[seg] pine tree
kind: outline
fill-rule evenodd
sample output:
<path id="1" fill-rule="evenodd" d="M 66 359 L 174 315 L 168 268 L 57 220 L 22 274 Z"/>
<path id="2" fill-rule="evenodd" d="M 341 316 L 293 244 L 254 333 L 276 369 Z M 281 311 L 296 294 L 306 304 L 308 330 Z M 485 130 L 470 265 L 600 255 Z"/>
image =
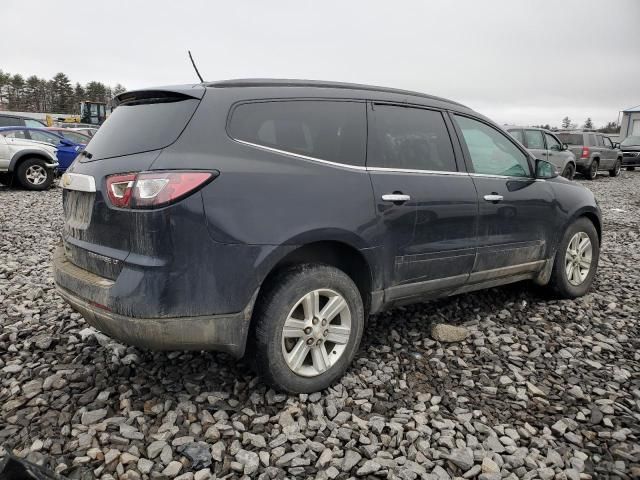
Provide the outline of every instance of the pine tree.
<path id="1" fill-rule="evenodd" d="M 585 122 L 583 128 L 588 129 L 593 129 L 593 123 L 590 117 L 588 117 Z"/>
<path id="2" fill-rule="evenodd" d="M 571 127 L 571 121 L 569 117 L 567 116 L 563 118 L 562 121 L 561 125 L 563 129 L 567 129 Z"/>
<path id="3" fill-rule="evenodd" d="M 69 79 L 64 73 L 57 73 L 54 77 L 51 83 L 53 102 L 52 106 L 55 113 L 72 113 L 73 109 L 73 88 Z"/>

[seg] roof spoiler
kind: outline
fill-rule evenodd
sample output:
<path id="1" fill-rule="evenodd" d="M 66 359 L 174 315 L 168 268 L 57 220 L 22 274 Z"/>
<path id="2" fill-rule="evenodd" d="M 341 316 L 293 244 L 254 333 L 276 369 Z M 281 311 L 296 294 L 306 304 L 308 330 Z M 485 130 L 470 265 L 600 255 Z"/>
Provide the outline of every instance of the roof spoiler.
<path id="1" fill-rule="evenodd" d="M 202 85 L 196 85 L 185 85 L 145 89 L 129 91 L 125 92 L 114 97 L 114 106 L 125 105 L 132 105 L 156 103 L 162 103 L 178 101 L 189 99 L 202 99 L 207 89 Z"/>

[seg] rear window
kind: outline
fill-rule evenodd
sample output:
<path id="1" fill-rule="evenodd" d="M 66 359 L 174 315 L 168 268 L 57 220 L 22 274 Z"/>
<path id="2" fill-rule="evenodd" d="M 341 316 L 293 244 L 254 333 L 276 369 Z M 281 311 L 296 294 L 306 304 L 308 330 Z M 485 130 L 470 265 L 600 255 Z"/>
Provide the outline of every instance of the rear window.
<path id="1" fill-rule="evenodd" d="M 160 98 L 148 98 L 138 101 L 134 100 L 120 105 L 115 109 L 92 138 L 88 145 L 86 150 L 91 156 L 90 161 L 144 152 L 163 148 L 175 142 L 189 121 L 201 100 L 181 95 L 170 96 L 166 94 Z M 81 161 L 88 161 L 88 157 L 84 157 Z"/>
<path id="2" fill-rule="evenodd" d="M 568 144 L 569 145 L 583 145 L 583 136 L 584 135 L 580 134 L 558 133 L 557 135 L 560 140 L 564 143 Z"/>
<path id="3" fill-rule="evenodd" d="M 366 138 L 366 116 L 364 103 L 343 101 L 291 100 L 289 101 L 271 101 L 240 104 L 233 110 L 228 129 L 229 135 L 234 139 L 291 153 L 344 164 L 363 166 L 365 162 Z"/>

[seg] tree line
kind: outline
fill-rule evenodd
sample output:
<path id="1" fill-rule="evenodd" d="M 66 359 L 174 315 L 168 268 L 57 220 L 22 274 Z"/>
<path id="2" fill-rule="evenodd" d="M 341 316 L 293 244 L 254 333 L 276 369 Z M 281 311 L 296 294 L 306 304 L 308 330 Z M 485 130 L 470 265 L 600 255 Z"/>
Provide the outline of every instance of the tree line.
<path id="1" fill-rule="evenodd" d="M 619 133 L 620 127 L 617 122 L 613 121 L 609 122 L 601 128 L 595 129 L 592 119 L 589 116 L 582 125 L 582 127 L 579 127 L 578 124 L 572 122 L 572 120 L 567 116 L 562 119 L 561 124 L 561 129 L 567 130 L 568 129 L 575 129 L 582 128 L 590 130 L 594 130 L 598 132 L 605 133 L 611 133 L 609 134 Z M 537 127 L 555 131 L 560 129 L 556 126 L 552 127 L 548 124 L 543 125 L 534 125 L 534 127 Z"/>
<path id="2" fill-rule="evenodd" d="M 21 74 L 13 74 L 0 70 L 0 110 L 5 110 L 27 112 L 46 112 L 75 115 L 80 113 L 80 101 L 89 101 L 109 103 L 114 96 L 127 90 L 119 83 L 114 87 L 109 86 L 97 81 L 92 81 L 82 85 L 77 82 L 73 85 L 67 75 L 63 73 L 58 73 L 50 80 L 32 75 L 25 79 Z"/>

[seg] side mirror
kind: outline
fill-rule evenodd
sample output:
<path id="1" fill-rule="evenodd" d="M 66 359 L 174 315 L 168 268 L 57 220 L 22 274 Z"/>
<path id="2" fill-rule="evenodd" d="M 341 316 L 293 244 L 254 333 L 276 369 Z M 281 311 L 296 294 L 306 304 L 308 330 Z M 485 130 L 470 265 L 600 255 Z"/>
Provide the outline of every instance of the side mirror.
<path id="1" fill-rule="evenodd" d="M 535 164 L 535 177 L 539 179 L 550 179 L 555 178 L 559 175 L 554 165 L 547 161 L 546 160 L 536 159 Z"/>
<path id="2" fill-rule="evenodd" d="M 563 143 L 562 146 L 562 150 L 568 150 L 569 148 L 569 147 L 567 143 Z"/>
<path id="3" fill-rule="evenodd" d="M 613 143 L 613 148 L 615 149 L 619 149 L 620 147 L 620 143 L 616 142 L 617 143 Z"/>

